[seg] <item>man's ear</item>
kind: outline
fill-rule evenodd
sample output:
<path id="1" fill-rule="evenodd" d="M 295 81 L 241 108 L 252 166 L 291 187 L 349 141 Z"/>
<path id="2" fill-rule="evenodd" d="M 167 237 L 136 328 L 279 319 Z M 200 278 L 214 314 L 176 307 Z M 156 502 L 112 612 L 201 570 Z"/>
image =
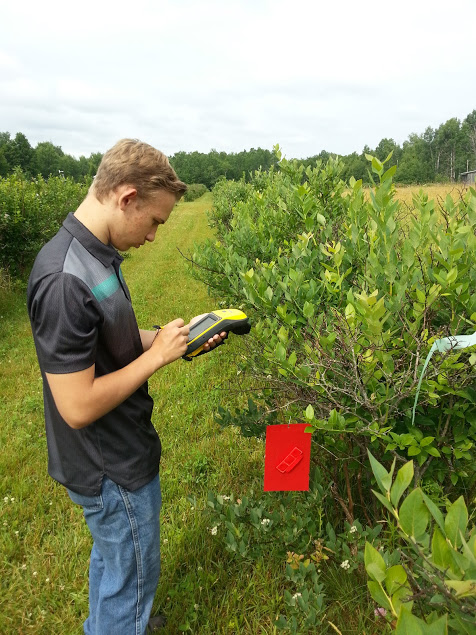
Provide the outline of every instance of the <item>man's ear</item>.
<path id="1" fill-rule="evenodd" d="M 117 189 L 117 201 L 118 205 L 122 211 L 127 211 L 133 203 L 137 202 L 137 189 L 132 186 L 128 185 L 124 185 Z"/>

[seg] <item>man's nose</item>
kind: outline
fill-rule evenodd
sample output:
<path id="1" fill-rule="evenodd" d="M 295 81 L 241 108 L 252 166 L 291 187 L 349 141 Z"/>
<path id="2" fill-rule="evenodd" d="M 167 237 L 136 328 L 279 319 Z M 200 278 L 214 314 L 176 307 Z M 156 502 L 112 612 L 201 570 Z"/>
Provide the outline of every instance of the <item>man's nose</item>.
<path id="1" fill-rule="evenodd" d="M 156 227 L 154 230 L 152 230 L 146 235 L 145 239 L 150 242 L 152 242 L 154 241 L 157 229 Z"/>

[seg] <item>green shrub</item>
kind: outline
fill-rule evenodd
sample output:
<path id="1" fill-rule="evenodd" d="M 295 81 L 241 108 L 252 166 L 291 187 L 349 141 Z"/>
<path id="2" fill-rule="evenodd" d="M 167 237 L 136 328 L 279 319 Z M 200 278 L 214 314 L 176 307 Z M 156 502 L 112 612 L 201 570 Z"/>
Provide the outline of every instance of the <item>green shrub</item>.
<path id="1" fill-rule="evenodd" d="M 186 202 L 191 202 L 201 197 L 208 191 L 207 187 L 203 184 L 192 184 L 187 186 L 188 187 L 183 199 Z"/>
<path id="2" fill-rule="evenodd" d="M 366 494 L 356 490 L 359 482 L 367 492 L 371 482 L 365 471 L 367 447 L 384 459 L 415 457 L 417 482 L 424 478 L 456 486 L 463 481 L 470 495 L 475 486 L 476 392 L 473 387 L 475 356 L 470 349 L 435 355 L 423 381 L 416 416 L 412 424 L 412 408 L 419 376 L 428 351 L 435 339 L 452 334 L 473 333 L 476 323 L 476 235 L 476 190 L 469 190 L 464 199 L 453 201 L 449 196 L 440 207 L 422 193 L 415 197 L 413 214 L 396 200 L 393 182 L 395 166 L 385 171 L 384 163 L 369 157 L 377 182 L 367 198 L 360 182 L 340 180 L 341 165 L 337 160 L 307 168 L 282 160 L 278 171 L 257 174 L 240 201 L 232 202 L 238 185 L 230 185 L 230 202 L 226 197 L 227 184 L 220 184 L 213 214 L 219 237 L 198 246 L 193 257 L 195 275 L 206 281 L 214 298 L 231 306 L 239 306 L 251 315 L 255 327 L 248 341 L 244 367 L 256 389 L 254 398 L 265 412 L 281 410 L 282 421 L 307 419 L 314 430 L 314 440 L 339 458 L 346 457 L 345 469 L 331 476 L 338 484 L 338 493 L 351 515 L 357 497 L 364 511 Z"/>
<path id="3" fill-rule="evenodd" d="M 220 180 L 213 189 L 213 196 L 214 204 L 212 209 L 209 213 L 209 220 L 211 227 L 215 229 L 219 237 L 221 237 L 232 230 L 231 222 L 234 215 L 234 209 L 238 203 L 244 202 L 248 203 L 253 196 L 257 185 L 246 183 L 244 177 L 238 181 L 228 181 L 224 179 Z"/>
<path id="4" fill-rule="evenodd" d="M 427 354 L 436 340 L 449 335 L 474 333 L 476 324 L 476 265 L 473 256 L 476 246 L 476 190 L 468 190 L 464 198 L 434 203 L 422 192 L 415 196 L 413 211 L 396 201 L 393 179 L 395 167 L 386 170 L 383 163 L 369 156 L 375 182 L 369 197 L 358 180 L 342 181 L 342 164 L 333 160 L 307 168 L 282 160 L 277 170 L 256 174 L 250 183 L 219 183 L 214 190 L 214 207 L 209 219 L 217 235 L 194 249 L 192 272 L 206 283 L 217 304 L 240 308 L 250 315 L 254 326 L 251 336 L 240 340 L 240 370 L 248 404 L 233 412 L 220 407 L 216 419 L 222 426 L 237 425 L 244 435 L 263 438 L 267 424 L 306 420 L 313 435 L 312 462 L 318 465 L 324 496 L 316 503 L 311 485 L 310 496 L 289 495 L 290 516 L 252 497 L 228 504 L 209 498 L 228 550 L 237 557 L 256 558 L 268 548 L 270 555 L 286 548 L 294 569 L 294 589 L 285 595 L 286 615 L 279 618 L 277 626 L 296 633 L 325 622 L 324 612 L 330 589 L 314 566 L 310 545 L 318 543 L 337 568 L 360 578 L 366 565 L 373 576 L 368 589 L 390 621 L 400 622 L 401 632 L 444 632 L 462 619 L 467 633 L 474 633 L 462 618 L 473 600 L 460 597 L 472 591 L 473 567 L 463 542 L 443 547 L 449 539 L 447 526 L 438 544 L 444 569 L 435 574 L 427 566 L 429 543 L 441 529 L 435 495 L 442 502 L 461 493 L 472 502 L 475 492 L 476 391 L 474 385 L 475 354 L 471 348 L 435 354 L 423 380 L 414 421 L 412 413 L 418 383 Z M 375 481 L 386 489 L 377 498 L 396 514 L 409 456 L 417 489 L 402 503 L 404 523 L 406 511 L 417 501 L 420 518 L 427 518 L 421 541 L 408 545 L 401 525 L 382 521 L 376 498 L 369 496 Z M 474 552 L 474 531 L 463 527 L 466 505 L 461 497 L 447 509 L 450 519 L 459 513 L 464 540 Z M 371 472 L 368 449 L 390 468 Z M 430 595 L 432 575 L 437 575 L 445 600 Z M 396 462 L 404 464 L 393 488 L 391 482 Z M 450 575 L 446 568 L 463 563 L 464 557 L 471 563 Z M 395 612 L 387 608 L 380 587 L 391 600 Z M 425 612 L 424 601 L 432 600 L 435 613 Z M 429 514 L 436 522 L 427 533 Z M 445 579 L 465 583 L 459 588 Z M 319 521 L 324 515 L 329 522 L 323 527 Z M 410 610 L 418 605 L 420 618 Z M 365 530 L 357 518 L 368 521 Z M 296 543 L 289 541 L 295 529 Z M 421 553 L 411 553 L 416 544 Z M 381 522 L 386 530 L 378 533 Z"/>
<path id="5" fill-rule="evenodd" d="M 364 547 L 366 543 L 382 548 L 381 524 L 365 528 L 357 519 L 352 525 L 346 523 L 342 532 L 337 533 L 330 522 L 328 510 L 332 492 L 319 469 L 313 468 L 311 475 L 309 492 L 283 492 L 267 493 L 251 491 L 249 495 L 237 500 L 233 495 L 227 496 L 208 493 L 207 512 L 210 530 L 223 545 L 232 558 L 248 562 L 282 562 L 283 607 L 276 621 L 276 628 L 292 633 L 315 632 L 315 628 L 319 627 L 319 632 L 331 632 L 327 618 L 329 603 L 326 597 L 327 591 L 338 592 L 335 581 L 329 582 L 335 576 L 348 576 L 360 587 L 365 586 Z M 384 560 L 388 566 L 395 565 L 399 559 L 398 551 L 386 551 Z M 373 606 L 360 607 L 369 615 L 373 615 Z M 197 508 L 197 500 L 189 499 L 193 506 Z"/>
<path id="6" fill-rule="evenodd" d="M 11 275 L 17 277 L 27 272 L 40 248 L 57 232 L 67 214 L 75 210 L 87 194 L 88 184 L 77 184 L 72 178 L 52 177 L 47 180 L 40 176 L 33 180 L 28 180 L 19 169 L 0 181 L 0 268 L 4 269 Z"/>
<path id="7" fill-rule="evenodd" d="M 386 565 L 383 554 L 368 542 L 365 546 L 365 565 L 369 577 L 368 588 L 373 598 L 386 614 L 390 622 L 396 621 L 396 633 L 443 634 L 449 632 L 471 634 L 476 633 L 476 533 L 474 524 L 468 523 L 468 511 L 462 496 L 448 506 L 445 515 L 420 488 L 413 489 L 402 501 L 402 496 L 412 482 L 414 473 L 412 460 L 401 467 L 393 480 L 395 460 L 389 472 L 369 453 L 373 472 L 380 492 L 373 492 L 389 512 L 402 539 L 401 558 L 403 564 Z"/>

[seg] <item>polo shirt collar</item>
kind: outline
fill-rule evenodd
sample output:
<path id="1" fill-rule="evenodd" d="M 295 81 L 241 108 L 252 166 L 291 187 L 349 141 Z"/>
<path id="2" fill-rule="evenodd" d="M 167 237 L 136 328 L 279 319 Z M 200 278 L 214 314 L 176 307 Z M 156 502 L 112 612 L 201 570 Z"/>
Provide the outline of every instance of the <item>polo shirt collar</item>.
<path id="1" fill-rule="evenodd" d="M 115 260 L 120 262 L 124 259 L 111 244 L 106 245 L 101 241 L 83 224 L 70 212 L 63 223 L 63 227 L 74 237 L 98 260 L 106 267 L 111 266 Z"/>

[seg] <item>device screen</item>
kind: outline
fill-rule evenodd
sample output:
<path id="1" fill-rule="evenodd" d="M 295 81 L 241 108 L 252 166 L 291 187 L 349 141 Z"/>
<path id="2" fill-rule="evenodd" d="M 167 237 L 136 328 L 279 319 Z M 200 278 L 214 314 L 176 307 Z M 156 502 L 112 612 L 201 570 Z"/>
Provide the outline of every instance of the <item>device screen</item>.
<path id="1" fill-rule="evenodd" d="M 194 339 L 204 331 L 214 324 L 217 320 L 217 318 L 211 316 L 207 316 L 202 320 L 195 324 L 190 328 L 189 337 L 189 341 L 192 341 Z"/>

